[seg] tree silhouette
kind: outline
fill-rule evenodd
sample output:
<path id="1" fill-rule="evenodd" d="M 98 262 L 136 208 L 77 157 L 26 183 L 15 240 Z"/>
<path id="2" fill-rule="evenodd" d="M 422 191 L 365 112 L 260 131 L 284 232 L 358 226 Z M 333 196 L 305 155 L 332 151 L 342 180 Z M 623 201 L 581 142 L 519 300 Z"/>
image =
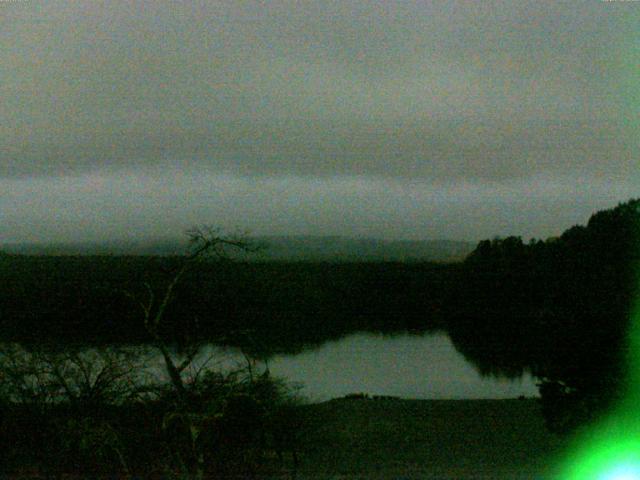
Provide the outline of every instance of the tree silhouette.
<path id="1" fill-rule="evenodd" d="M 450 306 L 448 326 L 451 337 L 461 351 L 484 371 L 512 375 L 528 370 L 539 379 L 544 413 L 552 430 L 568 430 L 597 415 L 619 396 L 622 385 L 626 339 L 640 261 L 640 200 L 635 199 L 593 215 L 586 226 L 573 226 L 560 236 L 543 242 L 535 240 L 526 245 L 517 237 L 482 241 L 465 262 L 458 287 Z"/>

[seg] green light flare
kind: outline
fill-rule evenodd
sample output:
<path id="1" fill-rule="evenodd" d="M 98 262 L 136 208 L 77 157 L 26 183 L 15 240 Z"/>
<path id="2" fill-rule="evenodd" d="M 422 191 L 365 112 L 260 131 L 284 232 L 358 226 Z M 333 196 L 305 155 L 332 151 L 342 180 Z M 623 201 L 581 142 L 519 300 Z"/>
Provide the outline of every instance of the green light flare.
<path id="1" fill-rule="evenodd" d="M 627 358 L 627 390 L 622 407 L 624 410 L 628 410 L 634 406 L 640 409 L 640 378 L 640 301 L 637 300 L 631 316 Z M 636 291 L 636 299 L 640 296 Z"/>
<path id="2" fill-rule="evenodd" d="M 626 361 L 627 366 L 625 388 L 622 399 L 604 419 L 589 427 L 575 438 L 569 450 L 570 454 L 565 458 L 560 469 L 562 473 L 555 478 L 566 480 L 640 480 L 640 265 L 635 265 L 635 282 L 636 288 L 630 317 Z M 636 231 L 636 244 L 640 255 L 640 231 Z"/>
<path id="3" fill-rule="evenodd" d="M 562 474 L 558 478 L 569 480 L 640 480 L 640 422 L 629 415 L 615 413 L 578 438 L 572 454 L 566 459 Z"/>

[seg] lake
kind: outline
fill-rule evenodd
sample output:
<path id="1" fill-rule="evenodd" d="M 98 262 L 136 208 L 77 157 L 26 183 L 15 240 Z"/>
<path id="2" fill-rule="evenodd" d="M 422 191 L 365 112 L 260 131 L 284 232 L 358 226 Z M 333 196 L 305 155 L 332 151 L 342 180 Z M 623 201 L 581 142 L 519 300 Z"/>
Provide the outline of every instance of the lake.
<path id="1" fill-rule="evenodd" d="M 387 395 L 405 398 L 434 399 L 491 399 L 539 396 L 533 377 L 527 374 L 518 379 L 483 377 L 455 348 L 445 333 L 419 335 L 399 334 L 394 336 L 369 333 L 356 333 L 335 341 L 329 341 L 318 347 L 298 354 L 272 357 L 267 363 L 272 374 L 304 385 L 300 392 L 312 401 L 322 401 L 352 393 L 363 392 L 373 395 Z M 242 363 L 241 356 L 228 349 L 225 354 L 210 347 L 209 353 L 215 352 L 220 366 Z"/>

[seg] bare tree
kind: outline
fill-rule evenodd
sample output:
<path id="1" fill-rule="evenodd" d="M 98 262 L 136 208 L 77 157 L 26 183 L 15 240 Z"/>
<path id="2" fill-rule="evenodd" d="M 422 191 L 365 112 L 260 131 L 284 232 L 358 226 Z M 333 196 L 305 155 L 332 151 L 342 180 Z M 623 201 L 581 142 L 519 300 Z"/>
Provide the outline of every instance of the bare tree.
<path id="1" fill-rule="evenodd" d="M 2 389 L 5 398 L 12 402 L 47 405 L 63 402 L 82 406 L 116 404 L 130 399 L 136 392 L 135 376 L 144 362 L 140 360 L 138 352 L 115 346 L 94 347 L 90 349 L 67 347 L 62 350 L 44 347 L 28 350 L 17 344 L 4 346 L 0 362 L 0 371 L 3 377 Z"/>
<path id="2" fill-rule="evenodd" d="M 147 293 L 146 298 L 140 299 L 128 292 L 124 292 L 137 303 L 142 311 L 145 330 L 150 336 L 154 345 L 162 355 L 166 371 L 179 400 L 185 400 L 186 388 L 182 374 L 191 364 L 200 351 L 201 343 L 195 338 L 188 343 L 181 359 L 174 358 L 167 342 L 161 334 L 161 328 L 167 308 L 174 299 L 176 288 L 188 271 L 198 262 L 207 257 L 212 257 L 219 261 L 230 260 L 233 252 L 249 253 L 258 250 L 240 236 L 225 236 L 217 229 L 206 225 L 192 228 L 186 232 L 189 238 L 190 249 L 183 259 L 180 265 L 172 272 L 169 282 L 162 292 L 156 293 L 148 282 L 144 283 Z"/>

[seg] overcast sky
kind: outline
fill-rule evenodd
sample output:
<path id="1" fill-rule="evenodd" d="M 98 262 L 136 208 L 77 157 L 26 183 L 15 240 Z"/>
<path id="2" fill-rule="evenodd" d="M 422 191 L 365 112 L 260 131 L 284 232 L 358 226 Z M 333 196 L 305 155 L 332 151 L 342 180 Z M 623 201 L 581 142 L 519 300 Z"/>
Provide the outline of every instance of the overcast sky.
<path id="1" fill-rule="evenodd" d="M 206 223 L 263 234 L 332 234 L 394 238 L 446 238 L 475 240 L 496 235 L 551 236 L 587 219 L 592 212 L 640 195 L 639 129 L 640 1 L 443 2 L 271 1 L 148 2 L 19 0 L 0 2 L 0 242 L 86 240 L 176 235 L 191 225 Z"/>

